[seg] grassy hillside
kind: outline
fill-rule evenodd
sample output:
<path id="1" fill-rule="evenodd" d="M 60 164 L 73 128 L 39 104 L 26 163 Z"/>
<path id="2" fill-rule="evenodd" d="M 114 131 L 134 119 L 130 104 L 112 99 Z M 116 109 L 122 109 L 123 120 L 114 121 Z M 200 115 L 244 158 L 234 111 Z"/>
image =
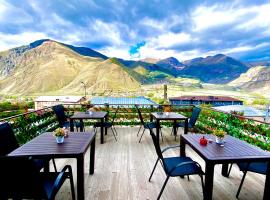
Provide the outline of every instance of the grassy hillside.
<path id="1" fill-rule="evenodd" d="M 240 88 L 245 90 L 259 93 L 264 95 L 270 97 L 270 92 L 269 94 L 270 86 L 270 67 L 260 66 L 256 66 L 258 67 L 253 67 L 249 69 L 246 73 L 241 74 L 241 76 L 230 83 L 229 85 Z"/>
<path id="2" fill-rule="evenodd" d="M 90 57 L 86 56 L 82 56 L 64 45 L 52 41 L 48 41 L 39 46 L 28 51 L 18 57 L 14 58 L 16 64 L 15 68 L 9 76 L 0 78 L 0 89 L 1 93 L 16 94 L 24 94 L 55 93 L 70 94 L 82 91 L 83 90 L 81 81 L 85 82 L 87 86 L 87 90 L 90 92 L 100 92 L 106 90 L 132 90 L 139 87 L 139 83 L 133 78 L 120 66 L 108 60 L 104 61 L 103 59 Z"/>

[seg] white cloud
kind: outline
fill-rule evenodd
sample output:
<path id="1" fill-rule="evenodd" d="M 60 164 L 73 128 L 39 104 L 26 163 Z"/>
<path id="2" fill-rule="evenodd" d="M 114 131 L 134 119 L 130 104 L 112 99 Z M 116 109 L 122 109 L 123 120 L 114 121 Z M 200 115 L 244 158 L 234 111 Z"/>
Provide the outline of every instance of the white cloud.
<path id="1" fill-rule="evenodd" d="M 170 32 L 163 34 L 158 36 L 158 37 L 152 39 L 147 43 L 151 44 L 149 45 L 158 48 L 167 48 L 172 47 L 183 44 L 186 44 L 192 41 L 193 40 L 189 34 L 181 32 L 182 33 L 175 33 Z"/>
<path id="2" fill-rule="evenodd" d="M 2 25 L 5 24 L 20 24 L 29 23 L 33 22 L 33 19 L 31 15 L 30 15 L 21 8 L 16 7 L 7 2 L 3 0 L 1 0 L 0 3 L 0 22 Z"/>
<path id="3" fill-rule="evenodd" d="M 202 31 L 216 27 L 220 27 L 231 24 L 237 28 L 240 29 L 244 29 L 248 30 L 253 29 L 260 27 L 270 27 L 270 20 L 269 16 L 270 4 L 257 5 L 253 6 L 245 7 L 240 6 L 237 4 L 233 4 L 229 6 L 224 4 L 216 4 L 212 6 L 200 6 L 193 12 L 191 16 L 194 26 L 193 31 L 197 32 Z M 237 25 L 233 25 L 234 23 Z"/>
<path id="4" fill-rule="evenodd" d="M 213 5 L 212 7 L 206 6 L 201 6 L 196 9 L 191 16 L 194 23 L 194 31 L 199 31 L 203 30 L 217 26 L 219 26 L 231 23 L 235 21 L 239 15 L 238 11 L 235 10 L 230 8 L 226 8 L 223 6 Z"/>
<path id="5" fill-rule="evenodd" d="M 178 15 L 173 14 L 168 17 L 162 20 L 158 20 L 153 18 L 148 17 L 144 17 L 143 19 L 139 21 L 139 24 L 143 25 L 147 27 L 151 27 L 160 31 L 161 32 L 165 32 L 175 26 L 182 24 L 184 21 L 183 17 L 182 17 Z"/>
<path id="6" fill-rule="evenodd" d="M 265 5 L 255 6 L 245 9 L 243 9 L 243 12 L 254 14 L 254 17 L 253 17 L 249 20 L 243 23 L 238 25 L 237 28 L 242 29 L 250 30 L 251 29 L 264 28 L 268 28 L 269 31 L 270 29 L 270 19 L 269 15 L 270 9 L 270 4 L 263 4 Z"/>
<path id="7" fill-rule="evenodd" d="M 108 41 L 113 44 L 117 46 L 122 44 L 123 42 L 121 39 L 120 29 L 119 28 L 117 24 L 118 23 L 106 23 L 100 20 L 96 20 L 89 26 L 91 26 L 95 33 L 94 37 L 106 41 L 104 42 Z"/>
<path id="8" fill-rule="evenodd" d="M 0 51 L 6 50 L 12 48 L 28 44 L 36 40 L 42 39 L 43 38 L 47 38 L 47 35 L 43 33 L 39 32 L 27 32 L 16 34 L 8 34 L 0 32 Z"/>
<path id="9" fill-rule="evenodd" d="M 116 57 L 126 59 L 131 59 L 131 58 L 128 52 L 129 49 L 128 48 L 124 46 L 125 47 L 115 47 L 111 46 L 113 47 L 107 47 L 103 49 L 99 50 L 99 52 L 109 57 Z"/>

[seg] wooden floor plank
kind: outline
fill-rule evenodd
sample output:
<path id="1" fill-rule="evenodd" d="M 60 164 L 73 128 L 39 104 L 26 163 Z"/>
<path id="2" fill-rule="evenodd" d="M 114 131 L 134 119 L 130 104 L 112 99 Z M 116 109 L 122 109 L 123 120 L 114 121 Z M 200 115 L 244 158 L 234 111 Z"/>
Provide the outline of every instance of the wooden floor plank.
<path id="1" fill-rule="evenodd" d="M 117 127 L 118 137 L 118 141 L 114 140 L 112 133 L 109 130 L 104 144 L 99 144 L 99 134 L 97 135 L 96 152 L 96 162 L 94 175 L 88 175 L 89 159 L 89 150 L 86 154 L 85 159 L 85 195 L 86 199 L 100 199 L 98 200 L 115 199 L 123 200 L 130 199 L 156 199 L 166 177 L 160 164 L 158 166 L 154 174 L 151 182 L 147 182 L 156 159 L 156 154 L 148 131 L 146 131 L 140 144 L 138 143 L 139 137 L 135 136 L 139 127 Z M 162 199 L 183 199 L 192 200 L 203 199 L 201 183 L 199 176 L 191 176 L 189 182 L 186 178 L 182 179 L 177 177 L 170 179 L 162 195 Z M 234 199 L 242 176 L 242 174 L 236 165 L 233 166 L 231 174 L 229 178 L 221 176 L 221 165 L 215 166 L 213 199 L 219 200 Z M 264 186 L 265 176 L 260 175 L 253 173 L 248 173 L 240 194 L 240 199 L 244 199 L 251 200 L 262 199 Z M 171 129 L 167 128 L 163 129 L 164 140 L 161 144 L 162 147 L 179 144 L 179 136 L 176 142 L 174 136 L 170 135 Z M 72 165 L 75 182 L 76 185 L 76 160 L 72 159 L 57 159 L 58 170 L 67 164 Z M 65 183 L 63 187 L 57 196 L 57 199 L 71 199 L 69 183 Z M 204 170 L 204 161 L 193 151 L 187 147 L 187 155 L 201 164 Z M 167 156 L 179 156 L 179 148 L 176 148 L 166 153 Z M 183 130 L 179 130 L 179 134 Z"/>

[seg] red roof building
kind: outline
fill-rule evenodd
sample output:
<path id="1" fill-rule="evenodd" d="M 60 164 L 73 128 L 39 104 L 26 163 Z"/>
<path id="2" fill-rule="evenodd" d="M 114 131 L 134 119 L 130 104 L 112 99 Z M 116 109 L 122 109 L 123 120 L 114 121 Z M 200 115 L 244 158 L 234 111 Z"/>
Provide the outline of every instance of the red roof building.
<path id="1" fill-rule="evenodd" d="M 182 96 L 178 97 L 173 97 L 169 98 L 170 103 L 173 105 L 192 105 L 207 104 L 211 104 L 212 106 L 216 106 L 235 105 L 243 105 L 243 101 L 240 100 L 235 98 L 224 96 Z"/>

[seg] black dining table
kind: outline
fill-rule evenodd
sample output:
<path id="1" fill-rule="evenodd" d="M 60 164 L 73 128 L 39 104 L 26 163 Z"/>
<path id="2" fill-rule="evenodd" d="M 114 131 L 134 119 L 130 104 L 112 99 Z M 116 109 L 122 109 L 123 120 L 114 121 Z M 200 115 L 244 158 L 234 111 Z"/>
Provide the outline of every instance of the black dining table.
<path id="1" fill-rule="evenodd" d="M 34 158 L 47 160 L 55 158 L 75 158 L 77 161 L 77 199 L 81 200 L 85 199 L 84 180 L 84 156 L 90 145 L 90 157 L 89 174 L 94 174 L 95 150 L 95 132 L 87 132 L 69 133 L 69 137 L 65 138 L 64 143 L 60 144 L 57 144 L 55 138 L 51 132 L 47 132 L 40 135 L 13 151 L 7 156 L 31 156 Z M 48 162 L 44 169 L 45 171 L 49 171 L 49 164 Z"/>
<path id="2" fill-rule="evenodd" d="M 174 135 L 178 134 L 177 133 L 177 130 L 176 125 L 177 121 L 184 121 L 184 134 L 187 134 L 188 130 L 188 117 L 182 115 L 178 113 L 172 112 L 161 113 L 157 112 L 153 112 L 152 114 L 151 112 L 151 117 L 153 117 L 157 123 L 156 134 L 158 140 L 159 142 L 160 134 L 160 121 L 173 121 L 173 125 Z"/>
<path id="3" fill-rule="evenodd" d="M 108 114 L 107 112 L 100 112 L 92 111 L 94 112 L 87 111 L 85 112 L 78 112 L 71 116 L 70 119 L 70 131 L 73 132 L 74 130 L 74 120 L 80 120 L 81 125 L 83 122 L 83 120 L 88 119 L 101 120 L 99 121 L 103 124 L 106 120 L 107 122 Z M 101 135 L 100 139 L 100 143 L 103 144 L 104 142 L 104 127 L 101 127 L 100 130 Z M 80 132 L 83 132 L 83 128 L 84 127 L 80 126 Z M 107 135 L 107 128 L 105 128 L 105 135 Z"/>
<path id="4" fill-rule="evenodd" d="M 213 135 L 199 134 L 188 134 L 180 136 L 180 155 L 185 157 L 185 148 L 186 144 L 190 146 L 198 155 L 204 159 L 205 163 L 205 183 L 204 200 L 210 200 L 212 199 L 214 176 L 214 166 L 217 164 L 222 164 L 222 175 L 228 178 L 228 165 L 232 163 L 247 162 L 268 162 L 268 163 L 263 200 L 270 200 L 270 152 L 265 151 L 244 141 L 228 135 L 225 138 L 225 143 L 221 145 L 216 143 Z M 209 143 L 205 146 L 201 145 L 199 141 L 203 136 L 207 139 L 214 142 Z"/>

